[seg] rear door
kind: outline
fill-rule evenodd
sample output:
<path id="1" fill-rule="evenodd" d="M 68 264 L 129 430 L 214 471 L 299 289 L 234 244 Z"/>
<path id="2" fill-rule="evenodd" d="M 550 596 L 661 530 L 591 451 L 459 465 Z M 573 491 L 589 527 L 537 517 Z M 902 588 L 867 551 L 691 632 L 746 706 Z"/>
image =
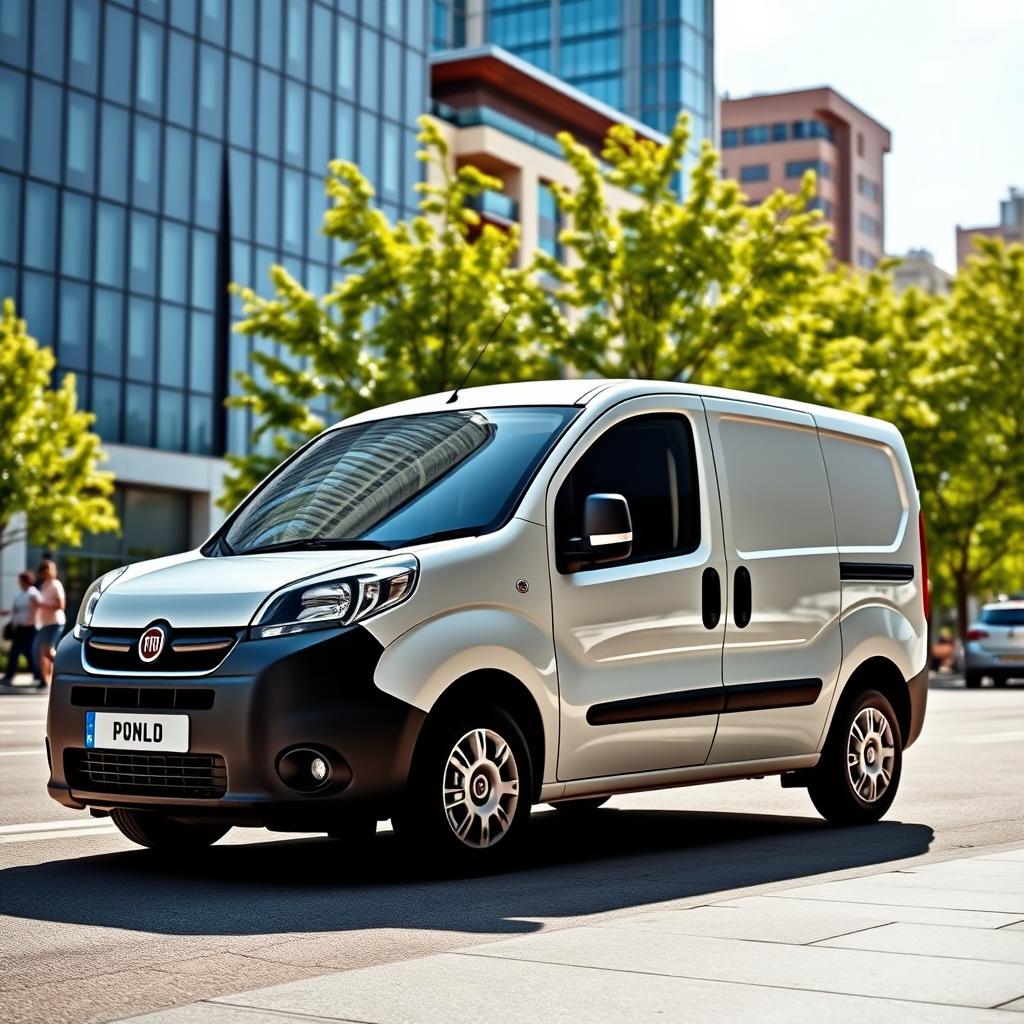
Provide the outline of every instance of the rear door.
<path id="1" fill-rule="evenodd" d="M 712 742 L 723 698 L 721 666 L 723 636 L 720 588 L 725 570 L 718 493 L 704 411 L 699 397 L 670 395 L 624 401 L 596 422 L 553 476 L 548 493 L 548 512 L 554 633 L 561 706 L 558 777 L 567 780 L 645 772 L 705 763 Z M 631 506 L 634 555 L 625 561 L 570 572 L 558 557 L 568 538 L 580 534 L 583 504 L 588 494 L 621 493 Z"/>
<path id="2" fill-rule="evenodd" d="M 814 419 L 806 413 L 738 401 L 705 398 L 721 494 L 729 595 L 725 608 L 726 630 L 722 668 L 726 702 L 709 761 L 720 763 L 805 754 L 816 749 L 841 664 L 839 558 L 827 475 Z"/>

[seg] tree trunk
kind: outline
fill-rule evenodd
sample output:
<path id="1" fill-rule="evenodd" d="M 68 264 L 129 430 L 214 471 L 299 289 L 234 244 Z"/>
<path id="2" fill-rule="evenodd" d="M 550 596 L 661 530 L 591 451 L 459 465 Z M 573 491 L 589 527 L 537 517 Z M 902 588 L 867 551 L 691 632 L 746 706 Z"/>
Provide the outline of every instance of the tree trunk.
<path id="1" fill-rule="evenodd" d="M 964 569 L 955 573 L 956 597 L 956 618 L 957 634 L 960 640 L 964 643 L 969 623 L 968 599 L 971 591 L 971 574 Z"/>

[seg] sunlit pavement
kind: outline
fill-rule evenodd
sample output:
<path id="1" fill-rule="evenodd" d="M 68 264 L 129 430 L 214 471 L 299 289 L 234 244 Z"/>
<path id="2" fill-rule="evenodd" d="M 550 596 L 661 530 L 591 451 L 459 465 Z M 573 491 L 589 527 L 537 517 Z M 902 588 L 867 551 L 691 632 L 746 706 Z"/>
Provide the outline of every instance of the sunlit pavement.
<path id="1" fill-rule="evenodd" d="M 906 756 L 902 790 L 887 820 L 868 829 L 834 830 L 818 821 L 805 794 L 768 779 L 621 797 L 584 824 L 537 810 L 532 847 L 519 870 L 494 878 L 437 881 L 423 874 L 385 830 L 365 853 L 349 851 L 342 842 L 239 831 L 190 862 L 167 862 L 132 847 L 104 820 L 65 810 L 45 797 L 44 696 L 0 694 L 0 993 L 0 1018 L 41 1022 L 111 1019 L 220 998 L 181 1010 L 169 1020 L 281 1021 L 281 1012 L 366 1021 L 733 1019 L 846 1019 L 868 1012 L 899 1020 L 1011 1020 L 1007 1010 L 983 1009 L 1024 998 L 1024 862 L 1013 848 L 1024 846 L 1020 781 L 1024 767 L 1024 687 L 967 691 L 957 678 L 936 679 L 923 738 Z M 298 979 L 303 986 L 252 993 Z"/>

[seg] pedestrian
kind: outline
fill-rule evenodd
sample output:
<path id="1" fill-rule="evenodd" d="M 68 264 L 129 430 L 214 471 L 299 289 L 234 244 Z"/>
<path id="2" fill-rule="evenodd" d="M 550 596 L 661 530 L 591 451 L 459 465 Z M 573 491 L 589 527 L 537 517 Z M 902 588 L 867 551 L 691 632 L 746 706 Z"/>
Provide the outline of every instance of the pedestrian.
<path id="1" fill-rule="evenodd" d="M 33 650 L 33 656 L 40 678 L 39 686 L 44 689 L 49 686 L 52 680 L 54 652 L 63 632 L 66 619 L 65 614 L 66 597 L 64 588 L 58 577 L 56 562 L 46 558 L 40 565 L 37 575 L 39 598 L 34 604 L 35 612 L 35 623 L 37 630 Z"/>
<path id="2" fill-rule="evenodd" d="M 9 638 L 11 642 L 3 683 L 10 686 L 17 669 L 20 658 L 23 654 L 34 678 L 38 680 L 38 671 L 33 656 L 34 639 L 36 634 L 35 617 L 35 606 L 40 598 L 39 592 L 34 585 L 34 575 L 27 570 L 20 573 L 18 577 L 20 592 L 14 597 L 10 612 L 10 621 L 5 630 L 5 637 L 10 632 Z"/>

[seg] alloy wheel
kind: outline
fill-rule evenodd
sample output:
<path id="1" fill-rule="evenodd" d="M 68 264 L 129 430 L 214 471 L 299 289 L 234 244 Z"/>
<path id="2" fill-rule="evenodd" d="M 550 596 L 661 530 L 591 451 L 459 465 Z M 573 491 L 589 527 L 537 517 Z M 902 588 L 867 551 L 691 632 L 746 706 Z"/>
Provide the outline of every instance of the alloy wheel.
<path id="1" fill-rule="evenodd" d="M 515 816 L 519 798 L 519 771 L 512 748 L 504 738 L 492 729 L 478 728 L 464 734 L 450 752 L 444 769 L 443 792 L 445 813 L 452 832 L 465 846 L 481 849 L 493 846 L 505 836 Z"/>
<path id="2" fill-rule="evenodd" d="M 895 741 L 892 728 L 886 716 L 877 708 L 869 706 L 862 709 L 855 717 L 851 725 L 848 742 L 847 761 L 850 783 L 857 796 L 866 803 L 874 803 L 884 795 L 891 783 L 895 760 Z"/>

